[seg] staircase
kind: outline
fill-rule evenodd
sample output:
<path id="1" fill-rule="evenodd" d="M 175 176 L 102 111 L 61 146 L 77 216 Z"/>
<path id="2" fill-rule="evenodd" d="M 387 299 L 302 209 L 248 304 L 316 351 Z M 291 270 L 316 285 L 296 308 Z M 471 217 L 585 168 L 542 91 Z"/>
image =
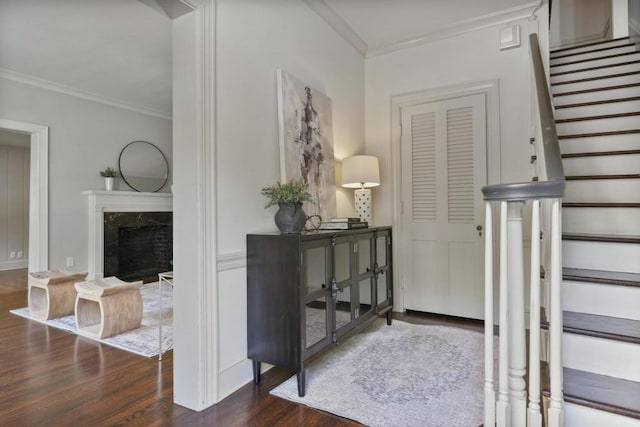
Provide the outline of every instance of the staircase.
<path id="1" fill-rule="evenodd" d="M 567 183 L 563 208 L 563 278 L 562 289 L 563 311 L 563 346 L 565 425 L 569 427 L 610 426 L 621 427 L 640 426 L 640 51 L 626 38 L 557 50 L 551 53 L 550 75 L 557 129 Z"/>

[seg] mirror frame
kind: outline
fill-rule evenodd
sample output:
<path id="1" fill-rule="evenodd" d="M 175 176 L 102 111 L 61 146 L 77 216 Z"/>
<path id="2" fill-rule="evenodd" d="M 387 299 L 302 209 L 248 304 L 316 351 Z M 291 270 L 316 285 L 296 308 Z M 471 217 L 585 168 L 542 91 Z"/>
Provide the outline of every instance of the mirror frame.
<path id="1" fill-rule="evenodd" d="M 164 188 L 167 183 L 169 179 L 169 163 L 166 157 L 159 147 L 152 143 L 147 141 L 140 140 L 136 140 L 129 143 L 124 146 L 120 152 L 118 160 L 118 167 L 119 173 L 125 183 L 132 189 L 137 192 L 146 192 L 135 188 L 132 184 L 128 182 L 125 176 L 122 172 L 121 162 L 122 163 L 123 154 L 128 147 L 133 144 L 142 143 L 148 144 L 160 153 L 164 162 L 166 167 L 166 171 L 165 178 L 161 185 L 157 189 L 147 192 L 157 192 Z"/>

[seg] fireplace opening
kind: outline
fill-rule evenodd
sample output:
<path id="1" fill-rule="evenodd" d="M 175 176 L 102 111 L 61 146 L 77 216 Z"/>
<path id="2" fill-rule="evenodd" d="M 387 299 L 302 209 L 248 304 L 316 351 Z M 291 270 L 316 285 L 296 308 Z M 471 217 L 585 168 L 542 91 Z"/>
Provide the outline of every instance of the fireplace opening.
<path id="1" fill-rule="evenodd" d="M 158 273 L 172 270 L 172 251 L 173 247 L 172 234 L 172 212 L 104 212 L 104 277 L 115 276 L 124 281 L 142 280 L 146 282 L 157 281 Z"/>

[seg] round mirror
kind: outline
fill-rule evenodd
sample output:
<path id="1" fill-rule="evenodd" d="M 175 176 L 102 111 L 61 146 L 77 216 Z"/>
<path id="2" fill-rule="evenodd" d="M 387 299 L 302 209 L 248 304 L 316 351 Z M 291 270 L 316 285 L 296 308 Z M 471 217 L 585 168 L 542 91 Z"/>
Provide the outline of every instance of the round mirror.
<path id="1" fill-rule="evenodd" d="M 150 142 L 142 141 L 135 141 L 126 145 L 122 150 L 119 157 L 119 168 L 120 174 L 125 183 L 135 190 L 141 192 L 156 192 L 163 188 L 167 182 L 169 169 L 168 162 L 166 158 L 159 148 Z"/>

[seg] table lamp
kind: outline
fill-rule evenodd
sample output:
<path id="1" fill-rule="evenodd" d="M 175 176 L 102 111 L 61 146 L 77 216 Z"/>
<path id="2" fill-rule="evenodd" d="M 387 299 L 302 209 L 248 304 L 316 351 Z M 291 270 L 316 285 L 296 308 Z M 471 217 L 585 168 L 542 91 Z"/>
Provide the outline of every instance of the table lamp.
<path id="1" fill-rule="evenodd" d="M 342 179 L 341 186 L 347 188 L 357 188 L 354 192 L 355 208 L 356 212 L 362 221 L 371 222 L 372 202 L 371 190 L 368 188 L 380 186 L 379 167 L 378 157 L 369 155 L 356 155 L 343 159 L 342 164 Z"/>

